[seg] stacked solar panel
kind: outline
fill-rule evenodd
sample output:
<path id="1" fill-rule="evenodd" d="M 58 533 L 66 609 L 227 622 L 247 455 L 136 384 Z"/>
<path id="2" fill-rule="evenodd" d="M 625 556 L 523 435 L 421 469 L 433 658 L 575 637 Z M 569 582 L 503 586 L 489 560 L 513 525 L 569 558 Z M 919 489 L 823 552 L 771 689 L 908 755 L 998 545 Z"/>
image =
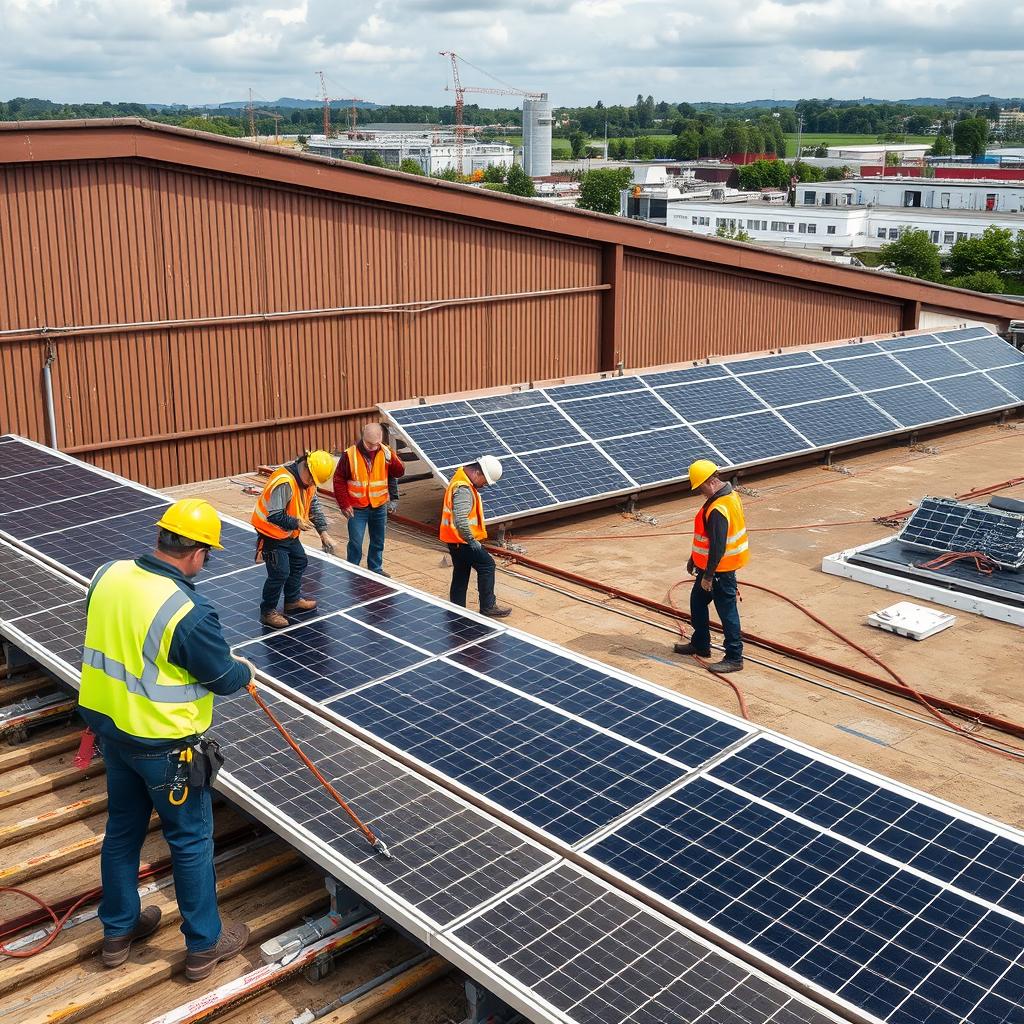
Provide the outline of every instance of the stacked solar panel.
<path id="1" fill-rule="evenodd" d="M 1024 404 L 1024 355 L 984 328 L 967 328 L 663 371 L 615 377 L 432 405 L 426 403 L 404 408 L 382 407 L 383 413 L 446 482 L 457 467 L 487 453 L 501 458 L 505 471 L 502 481 L 486 493 L 487 516 L 494 521 L 681 480 L 693 459 L 707 456 L 727 467 L 743 467 Z"/>
<path id="2" fill-rule="evenodd" d="M 951 499 L 927 497 L 922 500 L 897 536 L 898 541 L 906 547 L 933 552 L 979 552 L 989 557 L 1001 567 L 1016 570 L 1024 569 L 1024 516 L 994 508 L 968 504 Z"/>

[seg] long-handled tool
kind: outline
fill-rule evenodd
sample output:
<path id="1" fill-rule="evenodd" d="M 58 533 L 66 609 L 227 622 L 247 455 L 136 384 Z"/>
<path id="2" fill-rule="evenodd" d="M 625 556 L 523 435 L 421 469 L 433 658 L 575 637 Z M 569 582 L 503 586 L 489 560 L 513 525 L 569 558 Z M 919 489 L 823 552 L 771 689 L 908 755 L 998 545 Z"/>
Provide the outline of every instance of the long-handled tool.
<path id="1" fill-rule="evenodd" d="M 379 833 L 370 826 L 364 823 L 350 806 L 299 747 L 259 694 L 255 682 L 250 682 L 247 687 L 248 692 L 264 712 L 299 758 L 346 813 L 361 832 L 376 853 L 387 859 L 392 859 L 392 855 Z"/>

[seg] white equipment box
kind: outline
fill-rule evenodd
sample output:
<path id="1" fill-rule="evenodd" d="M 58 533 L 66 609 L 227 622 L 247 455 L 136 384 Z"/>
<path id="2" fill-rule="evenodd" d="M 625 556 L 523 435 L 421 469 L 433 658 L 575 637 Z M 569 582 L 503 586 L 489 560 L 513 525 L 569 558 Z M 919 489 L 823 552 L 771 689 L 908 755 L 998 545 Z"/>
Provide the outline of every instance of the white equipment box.
<path id="1" fill-rule="evenodd" d="M 956 620 L 954 615 L 916 605 L 910 602 L 900 602 L 868 615 L 867 620 L 869 624 L 890 632 L 917 640 L 923 640 L 953 625 Z"/>

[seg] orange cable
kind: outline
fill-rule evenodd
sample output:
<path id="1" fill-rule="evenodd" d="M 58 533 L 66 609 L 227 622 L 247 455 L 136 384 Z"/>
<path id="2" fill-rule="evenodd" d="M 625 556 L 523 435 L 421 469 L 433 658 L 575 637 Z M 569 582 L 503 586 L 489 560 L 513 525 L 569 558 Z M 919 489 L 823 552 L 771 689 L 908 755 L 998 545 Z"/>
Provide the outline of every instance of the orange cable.
<path id="1" fill-rule="evenodd" d="M 377 834 L 363 822 L 350 806 L 301 749 L 264 701 L 259 695 L 255 683 L 250 682 L 247 687 L 247 691 L 266 714 L 288 744 L 306 766 L 357 826 L 372 847 L 387 855 L 386 848 Z"/>

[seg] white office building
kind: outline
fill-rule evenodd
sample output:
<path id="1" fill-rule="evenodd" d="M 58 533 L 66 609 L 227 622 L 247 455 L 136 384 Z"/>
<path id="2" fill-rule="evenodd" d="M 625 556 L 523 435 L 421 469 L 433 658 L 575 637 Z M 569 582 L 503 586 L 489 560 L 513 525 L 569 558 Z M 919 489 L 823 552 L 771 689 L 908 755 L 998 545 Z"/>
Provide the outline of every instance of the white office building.
<path id="1" fill-rule="evenodd" d="M 911 208 L 1018 213 L 1024 212 L 1024 181 L 998 181 L 979 179 L 950 179 L 885 175 L 874 177 L 848 179 L 837 182 L 806 183 L 797 185 L 797 205 L 872 205 Z"/>
<path id="2" fill-rule="evenodd" d="M 877 163 L 884 161 L 887 155 L 896 154 L 903 161 L 921 161 L 931 148 L 929 143 L 918 144 L 874 143 L 876 144 L 843 145 L 830 147 L 826 147 L 828 159 L 854 162 Z"/>
<path id="3" fill-rule="evenodd" d="M 373 153 L 387 164 L 399 165 L 405 159 L 417 160 L 425 174 L 435 175 L 454 168 L 466 176 L 494 165 L 511 166 L 514 161 L 514 152 L 511 146 L 501 143 L 485 143 L 466 140 L 463 146 L 462 167 L 458 169 L 458 151 L 454 134 L 448 133 L 360 132 L 327 139 L 322 135 L 308 137 L 307 150 L 313 154 L 340 159 Z"/>

